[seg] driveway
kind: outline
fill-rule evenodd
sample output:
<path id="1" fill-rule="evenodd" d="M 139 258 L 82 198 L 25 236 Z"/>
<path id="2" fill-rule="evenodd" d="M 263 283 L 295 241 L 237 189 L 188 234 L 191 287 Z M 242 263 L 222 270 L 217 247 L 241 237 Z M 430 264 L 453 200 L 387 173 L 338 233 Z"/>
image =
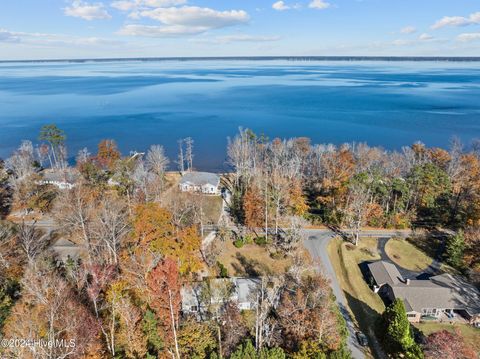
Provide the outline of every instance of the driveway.
<path id="1" fill-rule="evenodd" d="M 327 249 L 328 243 L 338 234 L 328 229 L 305 229 L 306 237 L 303 244 L 310 254 L 317 267 L 316 269 L 330 279 L 332 290 L 335 297 L 341 313 L 346 321 L 349 334 L 347 341 L 348 347 L 351 351 L 353 358 L 357 359 L 366 358 L 363 349 L 358 343 L 355 333 L 358 330 L 348 309 L 348 303 L 339 284 L 334 270 L 329 258 Z M 406 231 L 365 230 L 367 231 L 362 231 L 361 236 L 378 237 L 382 237 L 389 238 L 393 236 L 408 236 L 410 232 Z"/>
<path id="2" fill-rule="evenodd" d="M 329 230 L 306 230 L 307 238 L 304 242 L 304 246 L 309 252 L 317 267 L 316 269 L 330 279 L 332 290 L 335 297 L 341 313 L 346 321 L 349 332 L 349 336 L 347 339 L 347 343 L 348 347 L 351 351 L 353 358 L 358 359 L 366 358 L 365 357 L 363 349 L 358 343 L 355 336 L 356 329 L 352 318 L 348 309 L 347 301 L 341 289 L 336 277 L 335 272 L 328 256 L 327 247 L 329 242 L 335 235 L 335 233 Z"/>
<path id="3" fill-rule="evenodd" d="M 439 249 L 437 254 L 430 265 L 423 271 L 415 271 L 404 268 L 397 264 L 393 262 L 386 252 L 385 248 L 388 241 L 391 240 L 391 237 L 380 237 L 378 240 L 378 250 L 381 260 L 394 264 L 397 268 L 402 276 L 406 279 L 416 279 L 428 277 L 436 275 L 440 273 L 441 261 L 440 259 L 444 249 L 442 244 Z"/>

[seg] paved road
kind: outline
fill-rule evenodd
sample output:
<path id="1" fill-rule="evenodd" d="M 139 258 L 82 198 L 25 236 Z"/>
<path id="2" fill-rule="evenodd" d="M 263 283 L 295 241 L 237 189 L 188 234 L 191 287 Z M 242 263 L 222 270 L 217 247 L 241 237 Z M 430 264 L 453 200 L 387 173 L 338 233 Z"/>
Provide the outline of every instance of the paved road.
<path id="1" fill-rule="evenodd" d="M 327 276 L 330 280 L 333 293 L 335 295 L 337 303 L 342 314 L 346 321 L 350 336 L 347 339 L 347 344 L 352 353 L 352 358 L 359 359 L 365 358 L 363 348 L 359 345 L 355 335 L 357 329 L 348 309 L 348 304 L 343 292 L 339 284 L 334 270 L 329 258 L 327 248 L 328 244 L 336 235 L 333 231 L 326 229 L 305 229 L 307 238 L 304 242 L 304 246 L 309 252 L 312 258 L 317 265 L 317 270 Z M 368 231 L 362 231 L 362 237 L 368 236 L 377 237 L 406 236 L 410 233 L 407 231 L 384 231 L 370 230 Z"/>

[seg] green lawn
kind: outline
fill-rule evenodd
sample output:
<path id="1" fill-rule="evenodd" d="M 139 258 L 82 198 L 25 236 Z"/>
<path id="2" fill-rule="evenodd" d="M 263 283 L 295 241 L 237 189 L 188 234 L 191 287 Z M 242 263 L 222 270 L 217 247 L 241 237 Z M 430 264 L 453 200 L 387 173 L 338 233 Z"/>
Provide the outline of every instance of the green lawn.
<path id="1" fill-rule="evenodd" d="M 362 331 L 370 338 L 369 343 L 376 343 L 374 328 L 374 323 L 376 323 L 385 308 L 384 304 L 378 295 L 373 292 L 363 278 L 359 264 L 368 261 L 374 261 L 380 259 L 377 249 L 377 238 L 361 238 L 358 248 L 339 239 L 335 239 L 331 241 L 328 248 L 329 256 L 337 276 L 340 285 L 343 290 L 354 318 Z"/>
<path id="2" fill-rule="evenodd" d="M 426 335 L 443 330 L 447 330 L 453 333 L 457 329 L 467 344 L 471 346 L 478 353 L 480 353 L 480 329 L 475 328 L 472 326 L 464 324 L 458 324 L 436 323 L 419 323 L 414 325 Z"/>
<path id="3" fill-rule="evenodd" d="M 402 267 L 410 270 L 417 271 L 422 271 L 426 269 L 432 262 L 432 258 L 419 249 L 415 246 L 406 240 L 402 239 L 392 239 L 387 242 L 385 249 L 387 254 L 393 262 Z"/>

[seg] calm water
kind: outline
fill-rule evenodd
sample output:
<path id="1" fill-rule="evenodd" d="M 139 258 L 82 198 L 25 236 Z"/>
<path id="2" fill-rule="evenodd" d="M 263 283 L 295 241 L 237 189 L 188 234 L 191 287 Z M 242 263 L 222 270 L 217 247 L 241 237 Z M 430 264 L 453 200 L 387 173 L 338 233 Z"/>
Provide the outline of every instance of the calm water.
<path id="1" fill-rule="evenodd" d="M 239 126 L 251 128 L 270 137 L 309 136 L 316 143 L 366 142 L 394 150 L 420 140 L 428 145 L 446 147 L 452 136 L 457 135 L 467 144 L 480 136 L 480 63 L 358 62 L 217 61 L 185 61 L 123 62 L 101 63 L 0 63 L 0 157 L 8 156 L 23 138 L 35 141 L 40 127 L 46 123 L 55 123 L 67 132 L 69 152 L 71 156 L 86 145 L 93 153 L 100 138 L 115 138 L 124 154 L 131 150 L 145 150 L 150 144 L 163 144 L 172 160 L 176 157 L 176 140 L 190 135 L 195 141 L 195 167 L 203 169 L 220 169 L 224 166 L 227 137 L 234 136 Z"/>

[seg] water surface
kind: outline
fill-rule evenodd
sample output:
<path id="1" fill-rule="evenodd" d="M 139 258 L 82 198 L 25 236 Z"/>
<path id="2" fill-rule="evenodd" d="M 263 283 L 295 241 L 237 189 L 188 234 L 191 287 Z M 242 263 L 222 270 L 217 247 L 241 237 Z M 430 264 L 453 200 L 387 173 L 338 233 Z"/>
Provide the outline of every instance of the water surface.
<path id="1" fill-rule="evenodd" d="M 23 138 L 35 141 L 40 127 L 46 123 L 55 123 L 67 132 L 69 153 L 72 157 L 80 148 L 87 147 L 94 152 L 100 139 L 115 138 L 124 154 L 131 150 L 143 151 L 152 144 L 163 144 L 173 162 L 176 156 L 177 139 L 189 136 L 195 140 L 194 166 L 201 169 L 216 170 L 224 168 L 227 137 L 234 136 L 239 126 L 251 128 L 270 137 L 308 136 L 316 143 L 366 142 L 390 149 L 398 149 L 419 140 L 430 146 L 447 147 L 452 136 L 458 136 L 467 144 L 480 136 L 480 64 L 473 62 L 368 62 L 284 61 L 213 60 L 209 61 L 125 61 L 70 63 L 0 63 L 0 157 L 7 157 Z"/>

